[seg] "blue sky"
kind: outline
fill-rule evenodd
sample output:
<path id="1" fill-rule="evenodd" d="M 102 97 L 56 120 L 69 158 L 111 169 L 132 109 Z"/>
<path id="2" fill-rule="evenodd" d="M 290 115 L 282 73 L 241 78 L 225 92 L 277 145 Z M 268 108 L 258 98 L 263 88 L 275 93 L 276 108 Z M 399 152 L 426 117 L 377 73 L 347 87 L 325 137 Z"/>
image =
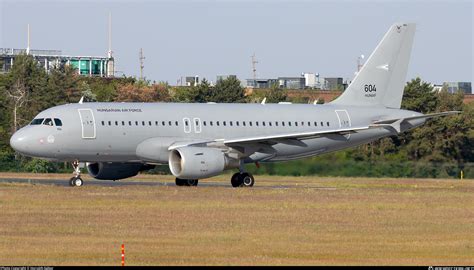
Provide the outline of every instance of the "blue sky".
<path id="1" fill-rule="evenodd" d="M 217 75 L 236 74 L 241 80 L 252 77 L 251 55 L 255 53 L 259 62 L 257 66 L 258 77 L 298 76 L 303 72 L 319 73 L 323 77 L 340 77 L 351 79 L 357 67 L 357 57 L 362 54 L 368 56 L 391 25 L 396 22 L 417 22 L 417 30 L 407 80 L 419 75 L 423 80 L 435 83 L 450 81 L 473 81 L 473 3 L 469 1 L 264 1 L 52 1 L 20 1 L 0 0 L 0 47 L 26 48 L 27 39 L 27 23 L 31 24 L 31 49 L 58 49 L 69 55 L 90 55 L 105 56 L 108 49 L 108 13 L 112 13 L 112 47 L 116 61 L 116 69 L 129 76 L 139 76 L 139 49 L 143 49 L 146 58 L 144 72 L 147 79 L 175 84 L 181 76 L 196 75 L 215 81 Z"/>

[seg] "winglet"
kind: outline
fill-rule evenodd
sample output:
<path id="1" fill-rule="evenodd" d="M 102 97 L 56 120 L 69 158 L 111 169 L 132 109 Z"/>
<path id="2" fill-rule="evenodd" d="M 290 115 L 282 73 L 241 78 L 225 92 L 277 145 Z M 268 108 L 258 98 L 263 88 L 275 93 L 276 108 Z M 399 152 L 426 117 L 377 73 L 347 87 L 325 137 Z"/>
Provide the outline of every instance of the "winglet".
<path id="1" fill-rule="evenodd" d="M 83 104 L 84 96 L 82 96 L 78 103 L 81 104 Z"/>
<path id="2" fill-rule="evenodd" d="M 266 97 L 265 96 L 261 103 L 263 105 L 265 105 L 266 101 Z"/>

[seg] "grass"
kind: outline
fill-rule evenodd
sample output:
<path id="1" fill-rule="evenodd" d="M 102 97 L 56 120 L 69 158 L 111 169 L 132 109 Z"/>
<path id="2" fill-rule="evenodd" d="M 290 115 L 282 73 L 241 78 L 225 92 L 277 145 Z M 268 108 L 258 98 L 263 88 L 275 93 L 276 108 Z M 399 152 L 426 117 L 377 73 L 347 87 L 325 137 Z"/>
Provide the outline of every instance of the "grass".
<path id="1" fill-rule="evenodd" d="M 442 180 L 287 177 L 259 176 L 254 189 L 235 189 L 227 187 L 124 186 L 86 186 L 75 188 L 61 186 L 0 183 L 0 265 L 121 265 L 120 246 L 124 242 L 126 251 L 126 265 L 401 265 L 472 265 L 474 261 L 474 181 Z M 142 176 L 131 180 L 172 182 L 169 176 Z M 227 175 L 208 180 L 208 182 L 229 182 Z M 56 179 L 66 179 L 64 175 L 52 175 Z M 278 186 L 283 188 L 271 188 L 266 186 Z"/>

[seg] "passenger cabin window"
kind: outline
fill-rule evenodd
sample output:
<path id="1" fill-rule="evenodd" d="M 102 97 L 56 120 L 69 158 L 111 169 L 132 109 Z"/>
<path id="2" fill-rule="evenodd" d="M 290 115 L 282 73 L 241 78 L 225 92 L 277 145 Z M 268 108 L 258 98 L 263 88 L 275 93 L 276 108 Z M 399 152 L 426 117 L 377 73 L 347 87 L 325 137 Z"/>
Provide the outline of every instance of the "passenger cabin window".
<path id="1" fill-rule="evenodd" d="M 101 121 L 102 126 L 106 125 L 105 124 L 105 122 L 103 121 Z"/>
<path id="2" fill-rule="evenodd" d="M 327 126 L 329 126 L 329 122 L 327 122 Z"/>
<path id="3" fill-rule="evenodd" d="M 32 125 L 41 125 L 44 120 L 44 118 L 36 118 L 38 119 L 33 119 L 31 123 L 29 124 Z"/>

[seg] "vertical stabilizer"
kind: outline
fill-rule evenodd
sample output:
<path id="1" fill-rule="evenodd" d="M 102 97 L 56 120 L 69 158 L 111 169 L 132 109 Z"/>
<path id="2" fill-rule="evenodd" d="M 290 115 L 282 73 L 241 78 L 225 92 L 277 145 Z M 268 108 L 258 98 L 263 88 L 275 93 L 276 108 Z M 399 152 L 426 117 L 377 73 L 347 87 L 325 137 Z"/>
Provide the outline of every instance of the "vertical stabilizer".
<path id="1" fill-rule="evenodd" d="M 406 76 L 416 25 L 411 23 L 393 24 L 385 35 L 349 86 L 340 97 L 330 104 L 345 105 L 376 106 L 384 106 L 388 108 L 400 108 L 406 77 Z"/>

